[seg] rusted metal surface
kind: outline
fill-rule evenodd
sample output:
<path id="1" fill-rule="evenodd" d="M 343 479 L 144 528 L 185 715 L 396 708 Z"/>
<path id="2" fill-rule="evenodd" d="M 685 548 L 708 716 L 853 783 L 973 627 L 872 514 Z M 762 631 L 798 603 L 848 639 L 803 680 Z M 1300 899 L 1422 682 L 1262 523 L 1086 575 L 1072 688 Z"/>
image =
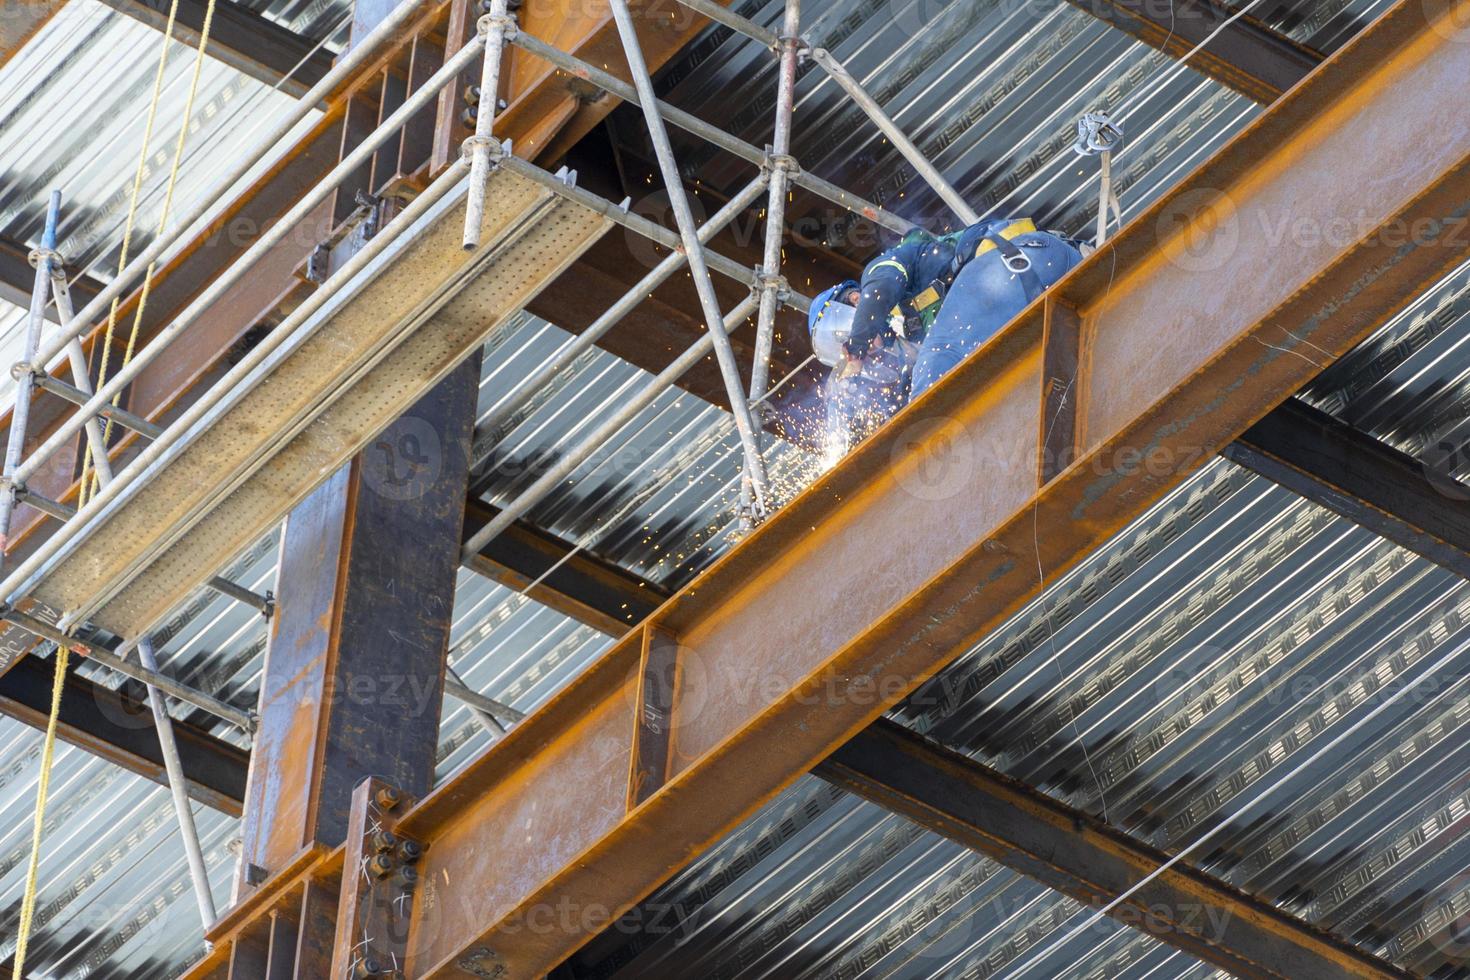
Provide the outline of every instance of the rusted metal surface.
<path id="1" fill-rule="evenodd" d="M 346 838 L 352 789 L 367 775 L 381 775 L 416 796 L 427 792 L 432 776 L 468 463 L 479 358 L 467 361 L 372 444 L 365 455 L 336 474 L 292 513 L 283 536 L 279 610 L 272 624 L 242 834 L 242 862 L 273 872 L 305 845 L 338 845 Z M 421 454 L 418 441 L 427 431 L 439 435 L 439 453 Z"/>
<path id="2" fill-rule="evenodd" d="M 327 977 L 336 916 L 336 903 L 342 879 L 343 849 L 314 844 L 297 851 L 276 873 L 263 880 L 253 892 L 229 910 L 205 931 L 211 949 L 185 973 L 185 980 L 297 980 Z"/>
<path id="3" fill-rule="evenodd" d="M 17 54 L 27 41 L 40 31 L 63 5 L 66 0 L 28 0 L 24 2 L 8 3 L 0 14 L 0 68 Z"/>
<path id="4" fill-rule="evenodd" d="M 382 779 L 366 778 L 353 791 L 351 814 L 343 854 L 343 886 L 339 900 L 330 977 L 347 979 L 360 976 L 385 974 L 401 961 L 408 932 L 409 898 L 417 883 L 418 842 L 398 836 L 396 816 L 407 810 L 411 800 Z"/>
<path id="5" fill-rule="evenodd" d="M 1112 911 L 1116 918 L 1244 980 L 1329 977 L 1405 980 L 1407 973 L 1217 879 L 1180 864 L 1146 883 L 1143 876 L 1166 863 L 1169 855 L 1027 785 L 925 739 L 892 721 L 878 720 L 841 747 L 813 771 L 818 776 L 1085 903 L 1099 907 L 1138 887 Z"/>
<path id="6" fill-rule="evenodd" d="M 671 766 L 673 714 L 680 680 L 680 653 L 676 638 L 660 628 L 646 626 L 641 631 L 640 678 L 630 781 L 628 792 L 629 809 L 635 808 L 660 788 L 667 780 Z"/>
<path id="7" fill-rule="evenodd" d="M 404 827 L 430 844 L 407 962 L 412 977 L 467 977 L 492 962 L 514 977 L 542 974 L 807 768 L 858 731 L 1127 523 L 1467 254 L 1452 233 L 1470 216 L 1470 113 L 1439 95 L 1470 74 L 1470 46 L 1462 35 L 1470 0 L 1408 1 L 1386 15 L 1058 286 L 1054 295 L 1079 312 L 1082 350 L 1079 458 L 1036 491 L 1043 367 L 1043 305 L 1040 301 L 653 616 L 682 645 L 683 682 L 674 708 L 672 778 L 631 813 L 620 815 L 632 753 L 641 646 L 638 635 L 626 636 L 579 680 L 405 817 Z M 1346 213 L 1358 217 L 1362 231 L 1324 244 L 1292 231 L 1285 245 L 1268 237 L 1285 216 L 1329 229 Z"/>
<path id="8" fill-rule="evenodd" d="M 1040 452 L 1038 472 L 1039 484 L 1044 485 L 1064 469 L 1075 458 L 1077 447 L 1077 406 L 1084 393 L 1078 388 L 1080 359 L 1081 323 L 1076 311 L 1051 295 L 1044 302 L 1042 392 L 1039 438 Z"/>

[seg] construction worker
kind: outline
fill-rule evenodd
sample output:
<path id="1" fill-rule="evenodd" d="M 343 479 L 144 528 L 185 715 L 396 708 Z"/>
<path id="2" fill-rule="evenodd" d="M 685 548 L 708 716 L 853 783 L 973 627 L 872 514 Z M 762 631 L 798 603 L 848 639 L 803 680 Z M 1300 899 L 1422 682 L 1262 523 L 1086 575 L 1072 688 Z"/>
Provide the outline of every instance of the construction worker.
<path id="1" fill-rule="evenodd" d="M 938 238 L 917 230 L 869 263 L 864 271 L 857 300 L 853 301 L 844 349 L 847 359 L 860 363 L 875 351 L 887 347 L 896 336 L 921 344 L 912 372 L 910 397 L 916 397 L 996 332 L 1026 305 L 1080 261 L 1079 249 L 1067 239 L 1037 230 L 1030 219 L 990 219 Z"/>

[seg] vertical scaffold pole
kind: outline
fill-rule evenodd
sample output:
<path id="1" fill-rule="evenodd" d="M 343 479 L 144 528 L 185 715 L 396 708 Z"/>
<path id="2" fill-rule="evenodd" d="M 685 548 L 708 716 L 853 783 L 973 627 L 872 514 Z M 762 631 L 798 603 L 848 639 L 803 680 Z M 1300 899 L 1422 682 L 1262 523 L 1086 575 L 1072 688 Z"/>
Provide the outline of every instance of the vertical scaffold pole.
<path id="1" fill-rule="evenodd" d="M 750 390 L 750 405 L 759 406 L 767 391 L 773 342 L 775 315 L 784 280 L 781 276 L 781 252 L 784 235 L 785 205 L 796 164 L 790 152 L 797 64 L 801 45 L 799 0 L 786 0 L 782 30 L 778 40 L 779 70 L 773 138 L 769 158 L 769 186 L 755 351 Z M 741 506 L 742 520 L 752 522 L 749 480 L 742 480 Z M 755 435 L 758 448 L 762 448 L 762 433 L 758 427 Z M 756 408 L 756 419 L 762 416 Z"/>
<path id="2" fill-rule="evenodd" d="M 626 0 L 610 0 L 610 5 L 678 228 L 683 246 L 743 447 L 746 477 L 750 480 L 756 508 L 765 509 L 765 474 L 748 401 L 733 348 L 726 330 L 689 203 L 683 187 L 665 125 L 659 113 L 658 102 Z"/>
<path id="3" fill-rule="evenodd" d="M 769 362 L 773 345 L 774 319 L 783 282 L 780 276 L 781 247 L 784 236 L 785 207 L 795 163 L 790 154 L 796 74 L 801 41 L 799 35 L 800 0 L 786 0 L 779 54 L 780 62 L 774 129 L 770 159 L 770 171 L 760 301 L 754 366 L 752 372 L 750 399 L 754 404 L 764 397 L 769 381 Z"/>
<path id="4" fill-rule="evenodd" d="M 51 194 L 46 217 L 41 247 L 33 253 L 36 270 L 29 310 L 22 360 L 16 371 L 16 393 L 3 468 L 3 486 L 0 490 L 0 564 L 9 545 L 9 536 L 18 490 L 15 481 L 25 443 L 29 413 L 34 387 L 32 371 L 37 369 L 33 362 L 37 355 L 56 256 L 57 230 L 62 193 L 55 189 Z"/>
<path id="5" fill-rule="evenodd" d="M 508 0 L 492 0 L 489 14 L 479 19 L 478 29 L 485 42 L 474 135 L 464 142 L 471 156 L 471 165 L 463 244 L 465 251 L 473 250 L 480 245 L 480 233 L 492 157 L 493 125 L 498 106 L 499 80 L 506 38 L 516 30 L 515 22 L 508 12 Z"/>

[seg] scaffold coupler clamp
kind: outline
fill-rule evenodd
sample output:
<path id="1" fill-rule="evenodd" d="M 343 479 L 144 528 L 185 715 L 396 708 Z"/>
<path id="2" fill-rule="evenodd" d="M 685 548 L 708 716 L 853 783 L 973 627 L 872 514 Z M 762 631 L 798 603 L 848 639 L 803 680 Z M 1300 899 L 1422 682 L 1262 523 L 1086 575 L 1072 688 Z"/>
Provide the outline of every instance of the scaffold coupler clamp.
<path id="1" fill-rule="evenodd" d="M 482 146 L 486 147 L 488 167 L 492 171 L 497 169 L 501 161 L 511 155 L 512 149 L 510 139 L 502 141 L 490 136 L 481 136 L 471 135 L 461 142 L 461 153 L 463 160 L 472 161 L 475 148 Z"/>
<path id="2" fill-rule="evenodd" d="M 800 165 L 794 156 L 789 154 L 775 154 L 772 147 L 767 145 L 761 167 L 762 173 L 768 178 L 776 172 L 784 173 L 789 181 L 794 180 L 801 172 Z"/>
<path id="3" fill-rule="evenodd" d="M 1081 156 L 1099 156 L 1101 163 L 1097 225 L 1094 247 L 1102 246 L 1106 239 L 1109 211 L 1121 226 L 1122 222 L 1121 207 L 1113 187 L 1111 164 L 1112 153 L 1122 144 L 1124 133 L 1121 124 L 1114 121 L 1104 112 L 1085 112 L 1077 122 L 1077 139 L 1073 150 Z"/>
<path id="4" fill-rule="evenodd" d="M 518 25 L 514 14 L 508 13 L 501 15 L 488 13 L 477 19 L 477 31 L 480 37 L 489 38 L 497 24 L 503 32 L 501 36 L 503 42 L 508 42 L 517 35 Z"/>
<path id="5" fill-rule="evenodd" d="M 56 249 L 41 247 L 37 247 L 28 252 L 28 262 L 31 268 L 40 269 L 42 261 L 49 261 L 51 278 L 64 278 L 62 255 Z"/>
<path id="6" fill-rule="evenodd" d="M 772 52 L 779 57 L 787 47 L 794 44 L 799 62 L 809 58 L 812 49 L 812 45 L 805 36 L 778 34 L 775 39 L 775 43 L 771 45 Z"/>

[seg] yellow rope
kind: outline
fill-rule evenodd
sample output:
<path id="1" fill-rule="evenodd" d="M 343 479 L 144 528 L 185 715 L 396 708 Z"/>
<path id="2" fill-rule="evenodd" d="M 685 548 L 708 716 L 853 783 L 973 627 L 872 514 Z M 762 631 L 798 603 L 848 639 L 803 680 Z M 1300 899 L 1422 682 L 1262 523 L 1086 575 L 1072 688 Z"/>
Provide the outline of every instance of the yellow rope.
<path id="1" fill-rule="evenodd" d="M 137 210 L 147 169 L 148 154 L 161 95 L 170 46 L 178 7 L 178 0 L 172 0 L 163 36 L 151 99 L 131 190 L 118 263 L 118 275 L 125 269 L 129 258 Z M 98 387 L 105 383 L 111 354 L 113 337 L 119 306 L 119 298 L 114 298 L 111 303 L 104 340 Z M 86 503 L 93 478 L 91 454 L 84 453 L 81 485 L 79 491 L 79 506 Z"/>
<path id="2" fill-rule="evenodd" d="M 60 704 L 70 651 L 68 646 L 59 646 L 57 652 L 50 714 L 45 734 L 37 794 L 31 850 L 20 917 L 19 930 L 14 959 L 13 980 L 23 980 L 25 959 L 35 908 L 39 859 Z"/>
<path id="3" fill-rule="evenodd" d="M 156 231 L 159 236 L 166 231 L 200 80 L 217 0 L 210 0 L 207 4 L 190 85 L 183 113 Z M 160 94 L 169 38 L 179 0 L 172 0 L 169 18 L 147 121 L 144 143 L 140 151 L 139 166 L 136 173 L 120 263 L 125 264 L 137 205 L 138 195 Z M 134 354 L 157 263 L 150 263 L 146 271 L 122 362 L 123 369 L 129 364 Z M 110 311 L 98 386 L 105 384 L 119 299 L 114 298 Z M 85 453 L 80 505 L 85 503 L 90 455 Z M 105 448 L 112 434 L 113 420 L 109 417 L 106 421 L 102 442 Z M 94 473 L 90 488 L 95 494 L 98 478 Z M 111 399 L 114 406 L 120 404 L 121 392 Z"/>
<path id="4" fill-rule="evenodd" d="M 51 705 L 43 749 L 30 857 L 20 915 L 13 980 L 24 980 L 24 961 L 34 917 L 40 852 L 59 712 L 70 648 L 59 646 Z M 167 57 L 179 0 L 172 0 L 163 42 L 125 226 L 119 271 L 126 267 L 141 186 L 146 169 L 147 155 L 161 94 Z M 158 232 L 164 232 L 172 202 L 204 61 L 216 0 L 209 0 L 201 31 L 194 69 L 166 188 Z M 155 264 L 149 263 L 122 364 L 126 366 L 133 355 L 155 268 Z M 98 388 L 104 385 L 119 302 L 114 299 L 110 309 Z M 90 454 L 84 456 L 81 496 L 84 504 L 87 492 Z M 107 434 L 112 430 L 109 418 Z"/>

